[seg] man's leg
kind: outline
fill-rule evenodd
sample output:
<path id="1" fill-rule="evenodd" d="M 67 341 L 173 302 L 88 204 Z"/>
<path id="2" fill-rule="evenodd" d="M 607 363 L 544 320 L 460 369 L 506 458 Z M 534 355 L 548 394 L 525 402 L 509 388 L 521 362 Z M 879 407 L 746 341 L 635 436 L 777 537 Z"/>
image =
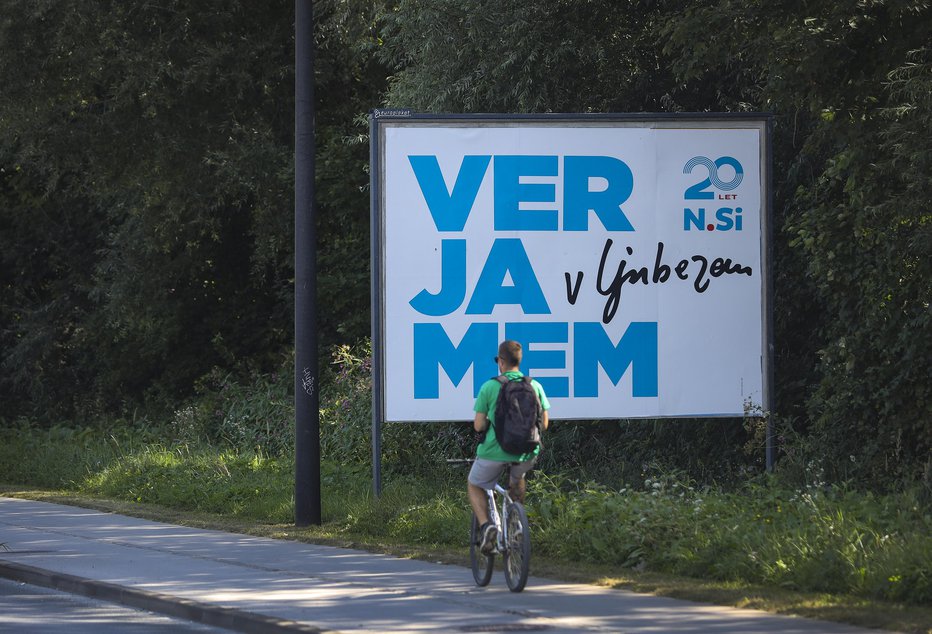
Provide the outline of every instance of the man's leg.
<path id="1" fill-rule="evenodd" d="M 507 464 L 477 458 L 471 468 L 468 479 L 468 494 L 472 508 L 481 526 L 489 521 L 487 488 L 492 488 Z"/>
<path id="2" fill-rule="evenodd" d="M 493 552 L 497 536 L 497 527 L 489 521 L 488 498 L 486 487 L 491 487 L 498 478 L 506 464 L 477 458 L 472 467 L 468 481 L 468 492 L 471 506 L 475 514 L 481 529 L 480 551 L 487 554 Z"/>
<path id="3" fill-rule="evenodd" d="M 487 494 L 485 490 L 471 483 L 468 483 L 468 493 L 471 506 L 478 520 L 480 526 L 488 522 L 489 518 L 487 504 Z"/>
<path id="4" fill-rule="evenodd" d="M 493 552 L 497 536 L 497 527 L 489 522 L 489 515 L 487 505 L 487 490 L 468 482 L 468 491 L 471 505 L 477 519 L 480 530 L 480 540 L 479 545 L 480 551 L 486 554 Z"/>
<path id="5" fill-rule="evenodd" d="M 512 500 L 524 503 L 526 490 L 526 481 L 525 476 L 531 469 L 536 461 L 536 456 L 527 461 L 517 464 L 513 464 L 510 471 L 509 490 L 509 494 Z"/>
<path id="6" fill-rule="evenodd" d="M 523 474 L 518 481 L 512 480 L 510 483 L 509 494 L 513 501 L 524 503 L 526 490 L 526 481 Z"/>

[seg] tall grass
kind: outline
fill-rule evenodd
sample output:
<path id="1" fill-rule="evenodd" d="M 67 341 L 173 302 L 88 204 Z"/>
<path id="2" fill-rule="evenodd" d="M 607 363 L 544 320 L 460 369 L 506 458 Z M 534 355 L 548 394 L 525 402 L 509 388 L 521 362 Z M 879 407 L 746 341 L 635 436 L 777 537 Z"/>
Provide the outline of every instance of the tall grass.
<path id="1" fill-rule="evenodd" d="M 291 522 L 293 518 L 293 498 L 291 493 L 294 483 L 292 461 L 266 458 L 260 454 L 205 449 L 193 450 L 183 446 L 170 449 L 157 445 L 152 445 L 135 454 L 121 457 L 96 473 L 88 474 L 76 487 L 84 493 L 153 504 L 179 509 L 225 514 L 277 523 Z"/>
<path id="2" fill-rule="evenodd" d="M 89 474 L 96 473 L 124 455 L 132 455 L 159 441 L 159 433 L 140 420 L 134 425 L 113 425 L 101 427 L 72 427 L 60 425 L 49 428 L 38 428 L 21 421 L 11 427 L 0 427 L 0 480 L 9 483 L 25 483 L 47 488 L 75 487 Z"/>
<path id="3" fill-rule="evenodd" d="M 547 477 L 536 479 L 531 488 L 536 502 L 529 507 L 535 526 L 535 545 L 562 559 L 608 563 L 643 570 L 654 570 L 695 577 L 769 584 L 797 590 L 840 593 L 923 604 L 932 600 L 932 517 L 916 491 L 880 496 L 832 487 L 788 490 L 772 480 L 760 479 L 734 491 L 698 490 L 680 480 L 664 478 L 646 480 L 643 488 L 614 490 L 592 484 L 570 483 Z"/>

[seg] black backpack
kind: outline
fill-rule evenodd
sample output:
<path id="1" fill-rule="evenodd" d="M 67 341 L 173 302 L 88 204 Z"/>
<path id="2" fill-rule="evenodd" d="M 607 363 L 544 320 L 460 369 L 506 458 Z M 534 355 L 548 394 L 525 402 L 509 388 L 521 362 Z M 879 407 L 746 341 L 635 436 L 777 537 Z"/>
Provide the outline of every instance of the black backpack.
<path id="1" fill-rule="evenodd" d="M 543 410 L 536 391 L 531 383 L 531 378 L 527 376 L 512 381 L 503 374 L 494 378 L 501 383 L 501 389 L 496 402 L 494 427 L 497 441 L 504 451 L 514 454 L 523 454 L 531 452 L 542 445 L 540 427 Z"/>

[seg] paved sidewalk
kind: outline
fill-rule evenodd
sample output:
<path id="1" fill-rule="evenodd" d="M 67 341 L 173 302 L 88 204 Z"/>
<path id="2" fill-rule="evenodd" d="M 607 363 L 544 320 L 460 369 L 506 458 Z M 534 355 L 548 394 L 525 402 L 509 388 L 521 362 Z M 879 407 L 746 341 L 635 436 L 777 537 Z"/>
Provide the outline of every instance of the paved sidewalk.
<path id="1" fill-rule="evenodd" d="M 554 632 L 851 634 L 877 631 L 748 610 L 734 609 L 532 577 L 524 593 L 509 593 L 499 570 L 487 588 L 476 588 L 467 568 L 402 559 L 359 551 L 183 527 L 73 507 L 0 497 L 0 556 L 0 576 L 95 597 L 243 632 L 339 631 L 346 632 Z"/>

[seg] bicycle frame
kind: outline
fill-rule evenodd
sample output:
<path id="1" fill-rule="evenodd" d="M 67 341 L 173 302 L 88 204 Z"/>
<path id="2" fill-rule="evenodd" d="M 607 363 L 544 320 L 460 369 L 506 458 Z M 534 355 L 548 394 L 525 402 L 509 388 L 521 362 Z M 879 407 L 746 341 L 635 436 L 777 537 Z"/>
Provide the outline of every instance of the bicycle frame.
<path id="1" fill-rule="evenodd" d="M 512 502 L 510 495 L 506 489 L 496 482 L 493 490 L 486 490 L 487 495 L 490 520 L 498 527 L 498 535 L 495 547 L 496 552 L 504 553 L 508 535 L 508 516 Z M 502 496 L 501 513 L 496 505 L 496 493 Z"/>

